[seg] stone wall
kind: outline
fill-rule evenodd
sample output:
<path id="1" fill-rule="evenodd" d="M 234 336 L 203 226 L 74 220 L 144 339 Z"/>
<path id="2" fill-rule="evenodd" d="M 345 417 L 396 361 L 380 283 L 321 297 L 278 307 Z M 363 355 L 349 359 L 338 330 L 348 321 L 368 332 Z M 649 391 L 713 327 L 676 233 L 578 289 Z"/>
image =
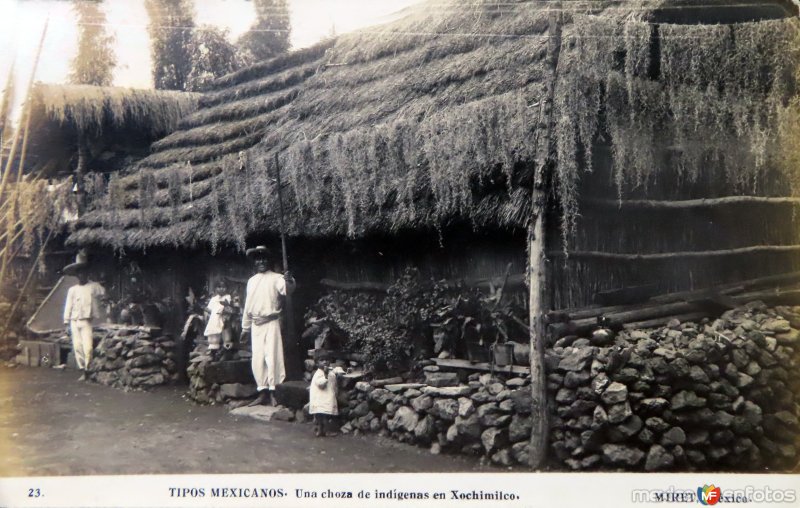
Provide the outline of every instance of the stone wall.
<path id="1" fill-rule="evenodd" d="M 208 350 L 206 341 L 200 338 L 197 345 L 191 353 L 187 373 L 189 380 L 188 394 L 191 399 L 201 404 L 227 403 L 228 407 L 235 408 L 246 404 L 257 395 L 257 388 L 253 378 L 250 362 L 251 354 L 247 349 L 238 349 L 230 351 L 224 360 L 214 360 Z"/>
<path id="2" fill-rule="evenodd" d="M 800 307 L 768 309 L 758 302 L 725 313 L 720 319 L 698 323 L 681 323 L 674 319 L 667 327 L 618 333 L 611 344 L 599 345 L 586 338 L 564 337 L 547 354 L 549 406 L 554 410 L 551 435 L 553 457 L 572 470 L 616 469 L 639 470 L 785 470 L 797 463 L 798 409 L 798 332 L 793 326 L 800 327 Z"/>
<path id="3" fill-rule="evenodd" d="M 340 390 L 339 403 L 343 432 L 376 432 L 399 441 L 429 447 L 432 453 L 449 452 L 480 456 L 499 465 L 527 464 L 530 432 L 530 394 L 527 378 L 473 373 L 462 384 L 455 373 L 438 372 L 436 365 L 425 365 L 425 383 L 407 383 L 401 378 L 357 382 L 352 390 Z"/>
<path id="4" fill-rule="evenodd" d="M 800 373 L 797 368 L 800 349 L 800 307 L 769 309 L 757 302 L 724 314 L 720 319 L 697 323 L 672 321 L 668 326 L 646 330 L 623 331 L 599 344 L 588 338 L 565 337 L 546 350 L 548 405 L 552 413 L 550 466 L 555 469 L 584 470 L 691 470 L 738 471 L 787 470 L 797 464 Z M 494 373 L 443 372 L 430 361 L 422 362 L 422 374 L 359 382 L 339 390 L 340 421 L 344 433 L 376 432 L 403 442 L 429 447 L 432 453 L 448 452 L 480 456 L 498 465 L 527 465 L 531 427 L 529 378 Z"/>
<path id="5" fill-rule="evenodd" d="M 96 333 L 103 333 L 103 336 L 94 350 L 94 356 L 89 368 L 91 379 L 99 383 L 125 389 L 145 389 L 175 381 L 179 378 L 176 361 L 175 342 L 171 337 L 160 335 L 153 336 L 149 331 L 131 329 L 106 330 L 97 330 Z"/>

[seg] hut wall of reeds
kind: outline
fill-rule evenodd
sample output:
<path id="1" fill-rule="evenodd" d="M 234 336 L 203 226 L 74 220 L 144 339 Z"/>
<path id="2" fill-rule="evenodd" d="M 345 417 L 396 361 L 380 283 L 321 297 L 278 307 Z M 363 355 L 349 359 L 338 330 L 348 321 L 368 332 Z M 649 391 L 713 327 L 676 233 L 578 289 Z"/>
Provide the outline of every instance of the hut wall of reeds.
<path id="1" fill-rule="evenodd" d="M 654 283 L 661 290 L 689 289 L 788 269 L 797 265 L 797 166 L 785 148 L 797 97 L 798 19 L 763 13 L 721 20 L 727 24 L 685 24 L 664 14 L 681 2 L 591 2 L 558 11 L 560 58 L 554 72 L 546 63 L 553 13 L 546 2 L 439 2 L 412 7 L 400 21 L 351 33 L 220 78 L 200 100 L 200 110 L 182 119 L 176 131 L 153 144 L 150 155 L 111 178 L 106 192 L 97 195 L 69 242 L 130 250 L 165 248 L 242 251 L 254 239 L 275 238 L 279 229 L 276 180 L 279 171 L 289 238 L 315 240 L 319 246 L 338 239 L 374 241 L 389 236 L 397 246 L 412 246 L 420 234 L 434 240 L 467 229 L 439 267 L 469 257 L 469 242 L 483 234 L 497 235 L 496 250 L 485 259 L 514 246 L 523 260 L 536 167 L 547 166 L 548 286 L 554 308 L 588 305 L 603 290 Z M 343 256 L 330 272 L 347 279 L 390 277 L 393 269 L 374 252 L 364 257 Z M 552 122 L 543 116 L 548 84 L 555 88 Z M 505 260 L 485 270 L 501 276 Z M 718 1 L 722 13 L 734 3 Z M 370 271 L 372 261 L 385 267 Z"/>

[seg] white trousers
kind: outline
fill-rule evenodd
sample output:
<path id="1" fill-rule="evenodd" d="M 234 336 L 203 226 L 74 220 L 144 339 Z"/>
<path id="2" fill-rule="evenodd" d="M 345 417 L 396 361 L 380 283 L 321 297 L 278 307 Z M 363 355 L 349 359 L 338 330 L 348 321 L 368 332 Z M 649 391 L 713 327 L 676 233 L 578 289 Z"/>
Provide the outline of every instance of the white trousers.
<path id="1" fill-rule="evenodd" d="M 93 347 L 92 326 L 90 320 L 72 320 L 70 323 L 73 349 L 76 362 L 79 369 L 85 370 L 89 365 L 92 358 Z"/>
<path id="2" fill-rule="evenodd" d="M 251 331 L 252 355 L 251 364 L 254 377 L 259 391 L 267 389 L 274 390 L 276 385 L 282 383 L 285 379 L 285 373 L 283 349 L 280 324 L 278 319 L 262 325 L 253 325 Z"/>

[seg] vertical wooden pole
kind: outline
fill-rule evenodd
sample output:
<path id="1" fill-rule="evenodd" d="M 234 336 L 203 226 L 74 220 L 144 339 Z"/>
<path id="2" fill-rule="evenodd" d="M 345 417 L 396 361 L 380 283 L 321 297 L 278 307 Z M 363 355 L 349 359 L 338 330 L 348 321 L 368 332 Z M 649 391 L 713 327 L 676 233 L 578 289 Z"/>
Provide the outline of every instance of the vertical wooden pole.
<path id="1" fill-rule="evenodd" d="M 282 196 L 282 186 L 280 172 L 280 167 L 277 152 L 275 155 L 276 180 L 278 204 L 279 208 L 279 223 L 281 240 L 283 269 L 285 273 L 289 270 L 284 217 L 284 212 Z M 295 332 L 293 307 L 292 298 L 288 291 L 285 299 L 286 309 L 285 319 L 287 334 L 291 340 L 292 346 L 297 340 L 297 336 Z"/>
<path id="2" fill-rule="evenodd" d="M 78 159 L 75 172 L 75 181 L 78 209 L 78 216 L 82 215 L 85 209 L 85 197 L 86 193 L 85 188 L 85 178 L 88 155 L 88 151 L 87 142 L 85 136 L 82 132 L 79 132 L 77 141 L 78 145 Z"/>
<path id="3" fill-rule="evenodd" d="M 548 79 L 546 97 L 541 110 L 541 117 L 538 127 L 541 131 L 536 142 L 536 169 L 532 192 L 532 217 L 529 225 L 528 244 L 528 253 L 530 341 L 531 354 L 530 358 L 532 399 L 531 404 L 532 426 L 530 448 L 530 465 L 534 468 L 539 469 L 545 466 L 549 441 L 549 418 L 547 404 L 547 387 L 544 357 L 546 344 L 546 324 L 543 318 L 550 307 L 546 285 L 547 278 L 545 220 L 547 209 L 547 196 L 546 192 L 547 172 L 551 165 L 551 157 L 553 121 L 553 104 L 556 85 L 561 33 L 558 2 L 550 16 L 548 34 L 548 43 L 547 63 L 552 76 Z"/>

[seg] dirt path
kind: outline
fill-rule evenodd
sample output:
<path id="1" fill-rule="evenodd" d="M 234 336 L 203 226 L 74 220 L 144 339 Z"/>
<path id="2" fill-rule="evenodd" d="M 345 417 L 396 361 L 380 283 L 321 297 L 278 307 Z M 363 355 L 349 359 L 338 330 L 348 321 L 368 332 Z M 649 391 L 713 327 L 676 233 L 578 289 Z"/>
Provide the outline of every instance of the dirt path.
<path id="1" fill-rule="evenodd" d="M 184 399 L 180 387 L 162 388 L 149 393 L 135 392 L 127 393 L 101 385 L 77 382 L 77 372 L 42 368 L 0 368 L 0 476 L 114 474 L 263 473 L 380 472 L 436 472 L 501 471 L 465 457 L 431 455 L 427 450 L 372 436 L 314 438 L 310 424 L 278 422 L 266 423 L 230 416 L 223 406 L 199 407 Z"/>

